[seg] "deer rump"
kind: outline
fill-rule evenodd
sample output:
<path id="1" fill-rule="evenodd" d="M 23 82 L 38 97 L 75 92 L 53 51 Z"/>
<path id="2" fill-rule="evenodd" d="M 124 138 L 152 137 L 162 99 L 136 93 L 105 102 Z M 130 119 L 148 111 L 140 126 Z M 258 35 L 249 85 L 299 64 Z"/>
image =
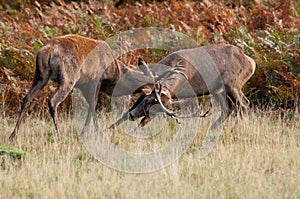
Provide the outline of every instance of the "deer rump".
<path id="1" fill-rule="evenodd" d="M 243 93 L 242 88 L 251 77 L 255 70 L 255 63 L 253 59 L 244 54 L 242 50 L 232 45 L 224 44 L 216 44 L 197 48 L 178 51 L 171 54 L 160 61 L 152 71 L 153 77 L 156 82 L 143 88 L 144 93 L 130 109 L 117 121 L 110 127 L 115 127 L 127 120 L 135 120 L 143 116 L 139 126 L 143 126 L 149 122 L 157 114 L 148 112 L 155 105 L 160 105 L 160 109 L 156 108 L 157 112 L 166 112 L 168 115 L 178 119 L 185 116 L 177 114 L 169 108 L 175 107 L 182 102 L 188 103 L 190 97 L 201 96 L 211 94 L 220 106 L 222 111 L 220 116 L 211 127 L 211 129 L 217 129 L 234 110 L 238 113 L 238 121 L 247 110 L 249 102 Z M 142 63 L 140 69 L 149 67 Z M 207 112 L 203 115 L 199 114 L 198 116 L 206 116 Z"/>

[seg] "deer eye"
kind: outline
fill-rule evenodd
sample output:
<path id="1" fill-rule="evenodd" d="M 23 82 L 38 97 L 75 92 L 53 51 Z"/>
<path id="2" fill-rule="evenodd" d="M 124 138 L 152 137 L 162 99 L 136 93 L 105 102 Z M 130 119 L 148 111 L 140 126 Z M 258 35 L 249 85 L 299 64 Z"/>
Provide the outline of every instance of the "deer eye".
<path id="1" fill-rule="evenodd" d="M 159 101 L 155 98 L 154 101 L 157 102 Z"/>

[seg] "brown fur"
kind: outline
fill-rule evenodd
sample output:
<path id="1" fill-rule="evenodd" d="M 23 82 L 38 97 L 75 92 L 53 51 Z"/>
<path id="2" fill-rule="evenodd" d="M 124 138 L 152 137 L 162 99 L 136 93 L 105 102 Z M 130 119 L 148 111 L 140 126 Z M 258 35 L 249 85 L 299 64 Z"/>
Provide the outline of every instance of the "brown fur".
<path id="1" fill-rule="evenodd" d="M 178 98 L 182 99 L 197 96 L 212 94 L 220 105 L 222 109 L 222 113 L 218 120 L 213 124 L 212 129 L 216 129 L 231 113 L 235 109 L 241 117 L 247 109 L 249 102 L 243 93 L 242 88 L 254 73 L 256 64 L 253 59 L 244 54 L 242 50 L 234 46 L 226 44 L 216 44 L 197 48 L 178 51 L 167 56 L 158 63 L 158 67 L 153 69 L 153 74 L 159 77 L 157 81 L 162 87 L 161 101 L 165 107 L 170 107 L 173 99 Z M 155 99 L 154 85 L 151 85 L 143 90 L 145 94 L 138 101 L 116 124 L 117 125 L 129 118 L 129 119 L 134 120 L 139 117 L 145 117 L 142 121 L 148 121 L 145 118 L 149 116 L 148 110 L 151 105 L 159 103 Z M 167 73 L 168 69 L 175 67 L 181 67 L 181 71 L 184 72 L 188 80 L 181 73 Z M 188 85 L 192 86 L 193 92 L 189 92 Z"/>
<path id="2" fill-rule="evenodd" d="M 150 78 L 141 72 L 130 69 L 123 65 L 121 65 L 115 60 L 111 49 L 108 44 L 103 41 L 88 38 L 77 35 L 64 35 L 66 36 L 57 37 L 48 41 L 40 50 L 37 54 L 36 61 L 36 69 L 31 89 L 25 97 L 23 101 L 20 113 L 15 128 L 10 137 L 11 140 L 16 136 L 25 110 L 27 106 L 40 89 L 44 87 L 50 79 L 58 83 L 57 90 L 49 101 L 49 109 L 58 133 L 60 132 L 57 114 L 57 108 L 65 99 L 74 87 L 78 88 L 81 90 L 89 105 L 89 111 L 86 121 L 85 128 L 90 122 L 92 116 L 96 125 L 96 117 L 95 108 L 99 89 L 109 95 L 112 95 L 114 86 L 122 77 L 125 83 L 121 85 L 119 90 L 116 95 L 127 95 L 133 92 L 128 88 L 137 88 L 141 86 L 143 82 Z"/>

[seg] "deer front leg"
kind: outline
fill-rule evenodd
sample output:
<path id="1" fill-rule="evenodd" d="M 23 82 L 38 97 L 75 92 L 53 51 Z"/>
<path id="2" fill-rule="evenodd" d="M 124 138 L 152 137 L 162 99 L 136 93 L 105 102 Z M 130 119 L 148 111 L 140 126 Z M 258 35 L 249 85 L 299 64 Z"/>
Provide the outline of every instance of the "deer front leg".
<path id="1" fill-rule="evenodd" d="M 82 92 L 85 98 L 89 105 L 88 113 L 84 127 L 81 134 L 83 134 L 86 132 L 87 132 L 89 126 L 92 118 L 93 118 L 93 122 L 95 126 L 96 131 L 98 131 L 99 127 L 97 119 L 96 108 L 96 106 L 98 98 L 98 93 L 100 89 L 101 84 L 99 80 L 93 80 L 88 83 L 87 90 L 82 90 Z"/>

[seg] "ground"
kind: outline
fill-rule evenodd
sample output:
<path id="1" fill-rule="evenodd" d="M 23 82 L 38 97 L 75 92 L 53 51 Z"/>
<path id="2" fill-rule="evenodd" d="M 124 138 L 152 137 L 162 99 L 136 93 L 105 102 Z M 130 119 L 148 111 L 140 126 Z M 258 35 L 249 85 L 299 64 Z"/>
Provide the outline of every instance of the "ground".
<path id="1" fill-rule="evenodd" d="M 117 171 L 105 166 L 86 151 L 71 118 L 67 117 L 62 119 L 62 136 L 56 136 L 54 126 L 51 120 L 46 119 L 42 120 L 33 116 L 29 118 L 21 125 L 19 138 L 11 143 L 6 141 L 14 126 L 14 121 L 9 121 L 3 118 L 0 119 L 1 126 L 0 145 L 14 147 L 26 151 L 27 155 L 14 156 L 3 152 L 1 156 L 0 183 L 0 193 L 1 198 L 25 197 L 32 198 L 46 197 L 51 198 L 63 197 L 70 198 L 299 198 L 300 190 L 298 183 L 300 172 L 299 146 L 300 140 L 300 128 L 298 120 L 292 120 L 284 121 L 271 114 L 252 112 L 239 126 L 237 132 L 231 134 L 230 129 L 234 122 L 234 117 L 230 118 L 225 124 L 224 130 L 212 152 L 204 158 L 199 158 L 198 151 L 201 146 L 202 141 L 208 127 L 209 118 L 199 120 L 203 121 L 197 131 L 197 135 L 189 149 L 176 161 L 169 166 L 158 171 L 142 174 L 134 174 Z M 136 147 L 143 146 L 142 141 L 129 139 L 121 132 L 117 132 L 114 139 L 116 143 L 125 148 L 134 143 Z M 167 121 L 166 129 L 174 128 L 177 124 Z M 157 139 L 167 139 L 167 136 L 157 135 Z M 162 134 L 170 131 L 163 130 Z"/>

